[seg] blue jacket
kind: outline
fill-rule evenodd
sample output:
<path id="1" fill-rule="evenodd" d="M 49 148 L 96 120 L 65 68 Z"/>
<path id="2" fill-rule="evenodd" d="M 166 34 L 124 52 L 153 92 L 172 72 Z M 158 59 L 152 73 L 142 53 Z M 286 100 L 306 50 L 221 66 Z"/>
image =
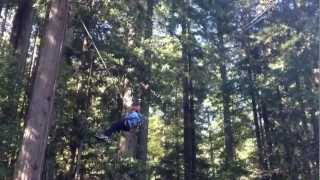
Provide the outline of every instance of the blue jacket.
<path id="1" fill-rule="evenodd" d="M 141 113 L 133 111 L 133 112 L 128 113 L 125 117 L 125 120 L 130 128 L 135 128 L 142 125 L 144 121 L 144 119 Z"/>

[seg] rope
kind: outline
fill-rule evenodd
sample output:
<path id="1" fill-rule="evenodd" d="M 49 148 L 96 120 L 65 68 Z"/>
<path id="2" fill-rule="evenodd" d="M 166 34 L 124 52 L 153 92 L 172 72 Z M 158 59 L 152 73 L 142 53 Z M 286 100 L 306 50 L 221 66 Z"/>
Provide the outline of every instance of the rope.
<path id="1" fill-rule="evenodd" d="M 92 42 L 93 45 L 95 50 L 97 53 L 99 57 L 99 59 L 102 63 L 105 69 L 107 69 L 107 66 L 102 56 L 101 55 L 101 54 L 95 43 L 91 34 L 85 24 L 81 18 L 79 18 L 80 21 L 88 36 Z M 151 89 L 149 84 L 145 84 L 141 82 L 140 85 L 143 86 L 144 90 L 149 90 L 151 94 L 157 98 L 161 98 L 161 96 L 155 92 L 155 91 Z"/>
<path id="2" fill-rule="evenodd" d="M 276 0 L 275 3 L 272 3 L 272 0 L 267 6 L 267 7 L 264 11 L 254 18 L 248 23 L 243 27 L 244 31 L 248 30 L 249 29 L 255 25 L 256 24 L 260 22 L 263 18 L 263 16 L 277 4 Z"/>
<path id="3" fill-rule="evenodd" d="M 102 63 L 105 69 L 107 69 L 107 66 L 104 60 L 101 55 L 101 54 L 94 41 L 92 36 L 88 30 L 85 24 L 81 18 L 80 17 L 80 21 L 88 36 L 92 42 L 93 45 L 95 50 L 96 50 L 97 53 L 99 57 L 99 59 Z"/>

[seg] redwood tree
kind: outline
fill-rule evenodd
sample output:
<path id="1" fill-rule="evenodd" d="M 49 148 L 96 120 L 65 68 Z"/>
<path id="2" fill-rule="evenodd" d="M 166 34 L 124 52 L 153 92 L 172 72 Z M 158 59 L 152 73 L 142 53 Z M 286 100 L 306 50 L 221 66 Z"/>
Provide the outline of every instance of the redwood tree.
<path id="1" fill-rule="evenodd" d="M 10 99 L 11 106 L 10 115 L 14 120 L 17 114 L 19 94 L 19 89 L 20 89 L 27 57 L 30 38 L 31 33 L 32 29 L 32 22 L 33 18 L 34 10 L 32 6 L 33 4 L 32 0 L 19 0 L 18 8 L 14 17 L 11 35 L 10 39 L 10 43 L 14 51 L 15 62 L 16 66 L 16 71 L 17 73 L 14 81 L 15 85 L 13 90 L 14 94 Z"/>
<path id="2" fill-rule="evenodd" d="M 147 160 L 147 154 L 148 132 L 148 123 L 149 113 L 150 95 L 150 91 L 146 89 L 143 89 L 141 93 L 142 105 L 141 103 L 142 112 L 144 115 L 146 120 L 138 134 L 137 158 L 137 159 L 141 160 L 143 168 L 142 167 L 143 171 L 144 172 L 139 174 L 139 179 L 142 180 L 146 180 L 147 178 L 146 166 Z M 153 31 L 153 21 L 152 21 L 154 5 L 154 1 L 153 0 L 149 0 L 146 2 L 147 8 L 145 13 L 144 26 L 144 34 L 145 40 L 151 40 Z M 146 82 L 149 83 L 151 78 L 151 66 L 152 52 L 148 49 L 146 49 L 144 53 L 145 64 L 144 65 L 146 69 L 141 80 Z"/>
<path id="3" fill-rule="evenodd" d="M 192 69 L 191 42 L 190 44 L 191 38 L 191 25 L 190 18 L 191 16 L 189 11 L 191 7 L 191 0 L 187 0 L 183 2 L 183 14 L 181 26 L 182 26 L 182 32 L 181 34 L 183 38 L 182 45 L 182 52 L 183 76 L 182 80 L 183 88 L 183 105 L 184 139 L 184 179 L 187 180 L 195 179 L 196 159 L 196 151 L 195 136 L 194 107 L 193 84 L 191 75 Z"/>
<path id="4" fill-rule="evenodd" d="M 30 107 L 27 114 L 27 124 L 24 133 L 22 145 L 15 171 L 15 179 L 40 179 L 48 137 L 55 92 L 55 84 L 57 77 L 61 56 L 64 38 L 64 33 L 66 29 L 68 17 L 68 0 L 53 0 L 48 23 L 46 29 L 44 42 L 40 52 L 39 67 L 38 67 L 34 85 L 32 98 L 30 103 Z"/>
<path id="5" fill-rule="evenodd" d="M 10 40 L 11 46 L 14 48 L 15 52 L 15 56 L 17 64 L 18 70 L 18 80 L 17 84 L 21 80 L 24 69 L 26 62 L 26 61 L 28 50 L 32 28 L 33 16 L 34 16 L 33 1 L 31 0 L 20 0 L 19 3 L 17 11 L 14 18 L 12 30 Z"/>

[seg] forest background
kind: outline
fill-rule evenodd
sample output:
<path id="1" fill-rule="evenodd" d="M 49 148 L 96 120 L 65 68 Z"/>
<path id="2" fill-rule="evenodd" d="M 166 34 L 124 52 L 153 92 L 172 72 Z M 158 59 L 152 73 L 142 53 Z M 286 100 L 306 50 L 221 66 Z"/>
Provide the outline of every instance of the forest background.
<path id="1" fill-rule="evenodd" d="M 143 179 L 176 180 L 207 179 L 267 179 L 314 180 L 319 179 L 319 29 L 319 0 L 120 0 L 116 1 L 102 0 L 0 0 L 0 179 L 20 178 L 49 180 L 56 179 Z M 116 135 L 110 144 L 96 142 L 94 135 L 108 127 L 128 110 L 132 99 L 141 99 L 142 112 L 148 121 L 140 129 Z"/>

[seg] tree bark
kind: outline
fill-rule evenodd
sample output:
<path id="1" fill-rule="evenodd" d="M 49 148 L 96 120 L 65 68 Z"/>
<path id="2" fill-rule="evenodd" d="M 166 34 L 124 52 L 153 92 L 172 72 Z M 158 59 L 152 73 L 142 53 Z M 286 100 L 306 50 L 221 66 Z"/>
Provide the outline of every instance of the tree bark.
<path id="1" fill-rule="evenodd" d="M 257 147 L 257 151 L 259 163 L 259 168 L 264 171 L 268 169 L 267 165 L 264 160 L 264 144 L 262 136 L 263 136 L 263 132 L 261 132 L 262 126 L 263 125 L 259 123 L 258 105 L 257 101 L 259 100 L 258 92 L 255 81 L 256 81 L 256 74 L 253 70 L 253 65 L 251 61 L 255 59 L 252 54 L 251 55 L 250 49 L 252 49 L 248 43 L 248 39 L 241 39 L 241 42 L 244 47 L 245 52 L 247 56 L 247 60 L 248 70 L 247 70 L 249 82 L 248 81 L 249 87 L 249 93 L 251 101 L 252 113 L 253 111 L 254 130 L 256 141 Z M 243 33 L 242 37 L 247 37 L 248 35 Z"/>
<path id="2" fill-rule="evenodd" d="M 256 139 L 257 147 L 259 162 L 260 168 L 263 170 L 267 170 L 267 167 L 264 161 L 264 152 L 263 143 L 261 138 L 261 134 L 260 130 L 261 128 L 258 121 L 258 114 L 256 96 L 254 85 L 253 75 L 251 69 L 249 69 L 248 72 L 250 88 L 251 103 L 252 107 L 254 122 L 255 130 L 254 128 Z M 251 68 L 250 66 L 249 68 Z"/>
<path id="3" fill-rule="evenodd" d="M 228 86 L 228 79 L 226 67 L 222 62 L 219 63 L 220 68 L 220 72 L 222 83 L 221 87 L 223 102 L 223 120 L 225 139 L 225 146 L 226 156 L 225 160 L 226 168 L 228 168 L 235 159 L 235 158 L 234 137 L 231 120 L 230 109 L 230 90 Z M 227 60 L 228 59 L 226 53 L 224 45 L 223 35 L 219 29 L 218 36 L 219 41 L 218 43 L 218 47 L 220 55 L 221 61 L 223 60 Z"/>
<path id="4" fill-rule="evenodd" d="M 316 114 L 316 111 L 318 111 L 314 108 L 312 108 L 311 113 L 312 124 L 313 130 L 313 143 L 315 148 L 314 149 L 313 156 L 311 156 L 312 160 L 314 165 L 312 173 L 313 177 L 315 178 L 319 177 L 319 157 L 320 152 L 319 147 L 320 144 L 319 139 L 319 118 Z"/>
<path id="5" fill-rule="evenodd" d="M 121 160 L 125 157 L 134 157 L 136 156 L 137 144 L 137 135 L 135 131 L 133 130 L 128 131 L 130 132 L 125 132 L 123 133 L 124 135 L 120 137 L 119 146 L 117 157 L 120 161 Z M 122 89 L 121 90 L 120 89 L 121 93 L 120 97 L 118 97 L 118 101 L 117 108 L 115 108 L 119 110 L 118 113 L 115 113 L 119 119 L 117 119 L 114 121 L 120 120 L 123 112 L 128 112 L 130 104 L 127 103 L 132 99 L 132 95 L 130 89 L 130 88 L 127 83 L 127 80 L 124 80 Z M 128 180 L 133 179 L 127 174 L 132 174 L 136 175 L 136 172 L 137 171 L 133 170 L 131 171 L 123 174 L 117 173 L 116 172 L 115 179 L 124 179 Z"/>
<path id="6" fill-rule="evenodd" d="M 49 21 L 46 29 L 46 33 L 44 43 L 40 53 L 39 67 L 38 67 L 31 101 L 27 116 L 27 125 L 24 132 L 22 146 L 15 171 L 15 179 L 20 180 L 40 180 L 41 176 L 42 168 L 47 141 L 53 105 L 55 93 L 55 84 L 57 77 L 60 63 L 65 31 L 66 29 L 68 17 L 68 0 L 53 0 L 50 12 Z"/>
<path id="7" fill-rule="evenodd" d="M 5 26 L 7 21 L 9 9 L 9 5 L 7 5 L 3 8 L 5 8 L 4 11 L 4 18 L 3 18 L 1 23 L 0 38 L 1 36 L 0 46 L 4 45 L 2 44 L 3 40 L 3 36 L 6 29 Z"/>
<path id="8" fill-rule="evenodd" d="M 319 115 L 317 112 L 317 111 L 319 108 L 319 98 L 312 98 L 310 102 L 309 100 L 309 106 L 311 106 L 310 110 L 309 111 L 311 118 L 310 116 L 311 121 L 312 133 L 310 133 L 312 141 L 312 145 L 311 153 L 312 155 L 308 157 L 312 163 L 311 174 L 312 172 L 312 178 L 315 179 L 319 177 L 319 156 L 320 152 L 319 145 L 320 147 L 319 136 Z M 314 90 L 318 88 L 313 83 L 311 78 L 305 77 L 304 81 L 306 87 L 313 88 L 309 91 L 311 91 L 313 96 L 316 97 L 317 97 L 317 95 L 312 93 L 316 93 L 318 91 Z"/>
<path id="9" fill-rule="evenodd" d="M 48 143 L 45 154 L 45 158 L 43 166 L 42 176 L 41 180 L 53 180 L 55 179 L 56 155 L 55 157 L 57 145 L 56 142 L 56 128 L 54 128 L 54 122 L 55 122 L 57 118 L 56 113 L 57 113 L 56 108 L 52 111 L 54 111 L 54 113 L 51 118 L 52 118 L 52 120 L 51 125 L 52 129 L 50 133 L 51 141 L 49 142 Z"/>
<path id="10" fill-rule="evenodd" d="M 81 162 L 81 158 L 84 147 L 83 140 L 80 140 L 79 147 L 77 148 L 76 157 L 75 171 L 74 174 L 74 180 L 80 180 L 82 175 L 81 175 L 82 173 L 80 172 L 82 164 Z"/>
<path id="11" fill-rule="evenodd" d="M 185 17 L 183 18 L 181 26 L 182 26 L 182 38 L 183 36 L 182 45 L 182 51 L 183 77 L 183 108 L 184 130 L 184 180 L 190 180 L 195 179 L 195 172 L 196 154 L 195 135 L 195 131 L 193 103 L 193 90 L 191 74 L 192 66 L 191 56 L 190 51 L 191 51 L 190 46 L 190 28 L 189 11 L 190 1 L 186 0 L 184 3 L 183 12 Z"/>
<path id="12" fill-rule="evenodd" d="M 11 45 L 15 51 L 15 57 L 17 65 L 17 73 L 15 90 L 18 95 L 18 90 L 21 85 L 25 68 L 28 51 L 29 46 L 30 42 L 29 40 L 31 35 L 32 29 L 32 24 L 33 20 L 34 10 L 32 6 L 34 1 L 30 0 L 20 0 L 19 3 L 17 11 L 14 18 L 12 30 L 10 40 Z M 17 100 L 17 94 L 14 100 L 15 102 L 14 107 L 16 112 Z"/>
<path id="13" fill-rule="evenodd" d="M 142 126 L 138 134 L 137 159 L 141 161 L 142 172 L 139 173 L 138 179 L 141 180 L 146 180 L 147 178 L 147 154 L 148 132 L 148 122 L 149 114 L 150 94 L 150 90 L 142 88 L 141 93 L 141 109 L 143 116 L 144 114 L 145 121 Z M 144 28 L 145 32 L 144 39 L 147 40 L 151 40 L 153 32 L 153 20 L 152 22 L 154 4 L 154 0 L 148 0 L 147 3 L 146 15 L 145 22 L 144 21 L 145 26 Z M 144 61 L 146 68 L 145 67 L 146 72 L 141 74 L 143 74 L 142 81 L 146 82 L 147 85 L 149 85 L 151 77 L 151 64 L 152 52 L 148 49 L 146 49 L 144 55 Z"/>
<path id="14" fill-rule="evenodd" d="M 266 101 L 265 103 L 262 99 L 261 107 L 262 113 L 261 112 L 264 122 L 265 133 L 266 139 L 266 155 L 268 162 L 268 169 L 273 169 L 273 151 L 272 134 L 272 123 L 269 118 L 267 106 Z"/>
<path id="15" fill-rule="evenodd" d="M 226 66 L 222 64 L 220 66 L 220 70 L 222 82 L 221 91 L 222 89 L 223 103 L 223 114 L 224 120 L 223 125 L 224 123 L 225 142 L 226 158 L 226 162 L 227 166 L 234 161 L 235 157 L 234 143 L 234 137 L 231 123 L 230 108 L 230 96 L 228 88 L 228 79 L 227 75 Z"/>
<path id="16" fill-rule="evenodd" d="M 30 88 L 32 85 L 32 73 L 34 68 L 35 62 L 34 56 L 37 49 L 38 49 L 37 44 L 37 38 L 39 35 L 39 28 L 37 27 L 33 35 L 33 38 L 31 38 L 35 41 L 33 43 L 30 51 L 32 52 L 30 59 L 31 62 L 29 62 L 25 69 L 26 82 L 25 89 L 24 88 L 25 93 L 23 97 L 20 113 L 21 120 L 22 119 L 24 119 L 26 115 L 27 110 L 29 105 L 29 99 L 30 101 L 29 94 L 30 92 L 28 91 L 32 88 Z"/>
<path id="17" fill-rule="evenodd" d="M 296 180 L 298 177 L 296 166 L 295 158 L 294 157 L 294 153 L 296 148 L 295 143 L 290 136 L 292 134 L 292 130 L 291 129 L 290 124 L 287 118 L 288 118 L 288 114 L 285 110 L 284 104 L 282 102 L 282 95 L 280 91 L 280 89 L 278 86 L 277 90 L 277 94 L 279 102 L 279 113 L 281 121 L 281 125 L 284 130 L 284 135 L 282 143 L 283 143 L 285 153 L 284 154 L 286 165 L 286 171 L 289 173 L 285 175 L 288 177 L 286 178 L 292 180 Z"/>
<path id="18" fill-rule="evenodd" d="M 33 4 L 32 0 L 20 0 L 19 3 L 17 11 L 14 18 L 13 25 L 11 33 L 10 42 L 12 46 L 16 51 L 17 49 L 17 53 L 21 53 L 21 55 L 26 54 L 27 50 L 26 46 L 29 44 L 29 39 L 31 32 L 32 28 L 32 22 L 34 10 L 32 6 Z"/>

